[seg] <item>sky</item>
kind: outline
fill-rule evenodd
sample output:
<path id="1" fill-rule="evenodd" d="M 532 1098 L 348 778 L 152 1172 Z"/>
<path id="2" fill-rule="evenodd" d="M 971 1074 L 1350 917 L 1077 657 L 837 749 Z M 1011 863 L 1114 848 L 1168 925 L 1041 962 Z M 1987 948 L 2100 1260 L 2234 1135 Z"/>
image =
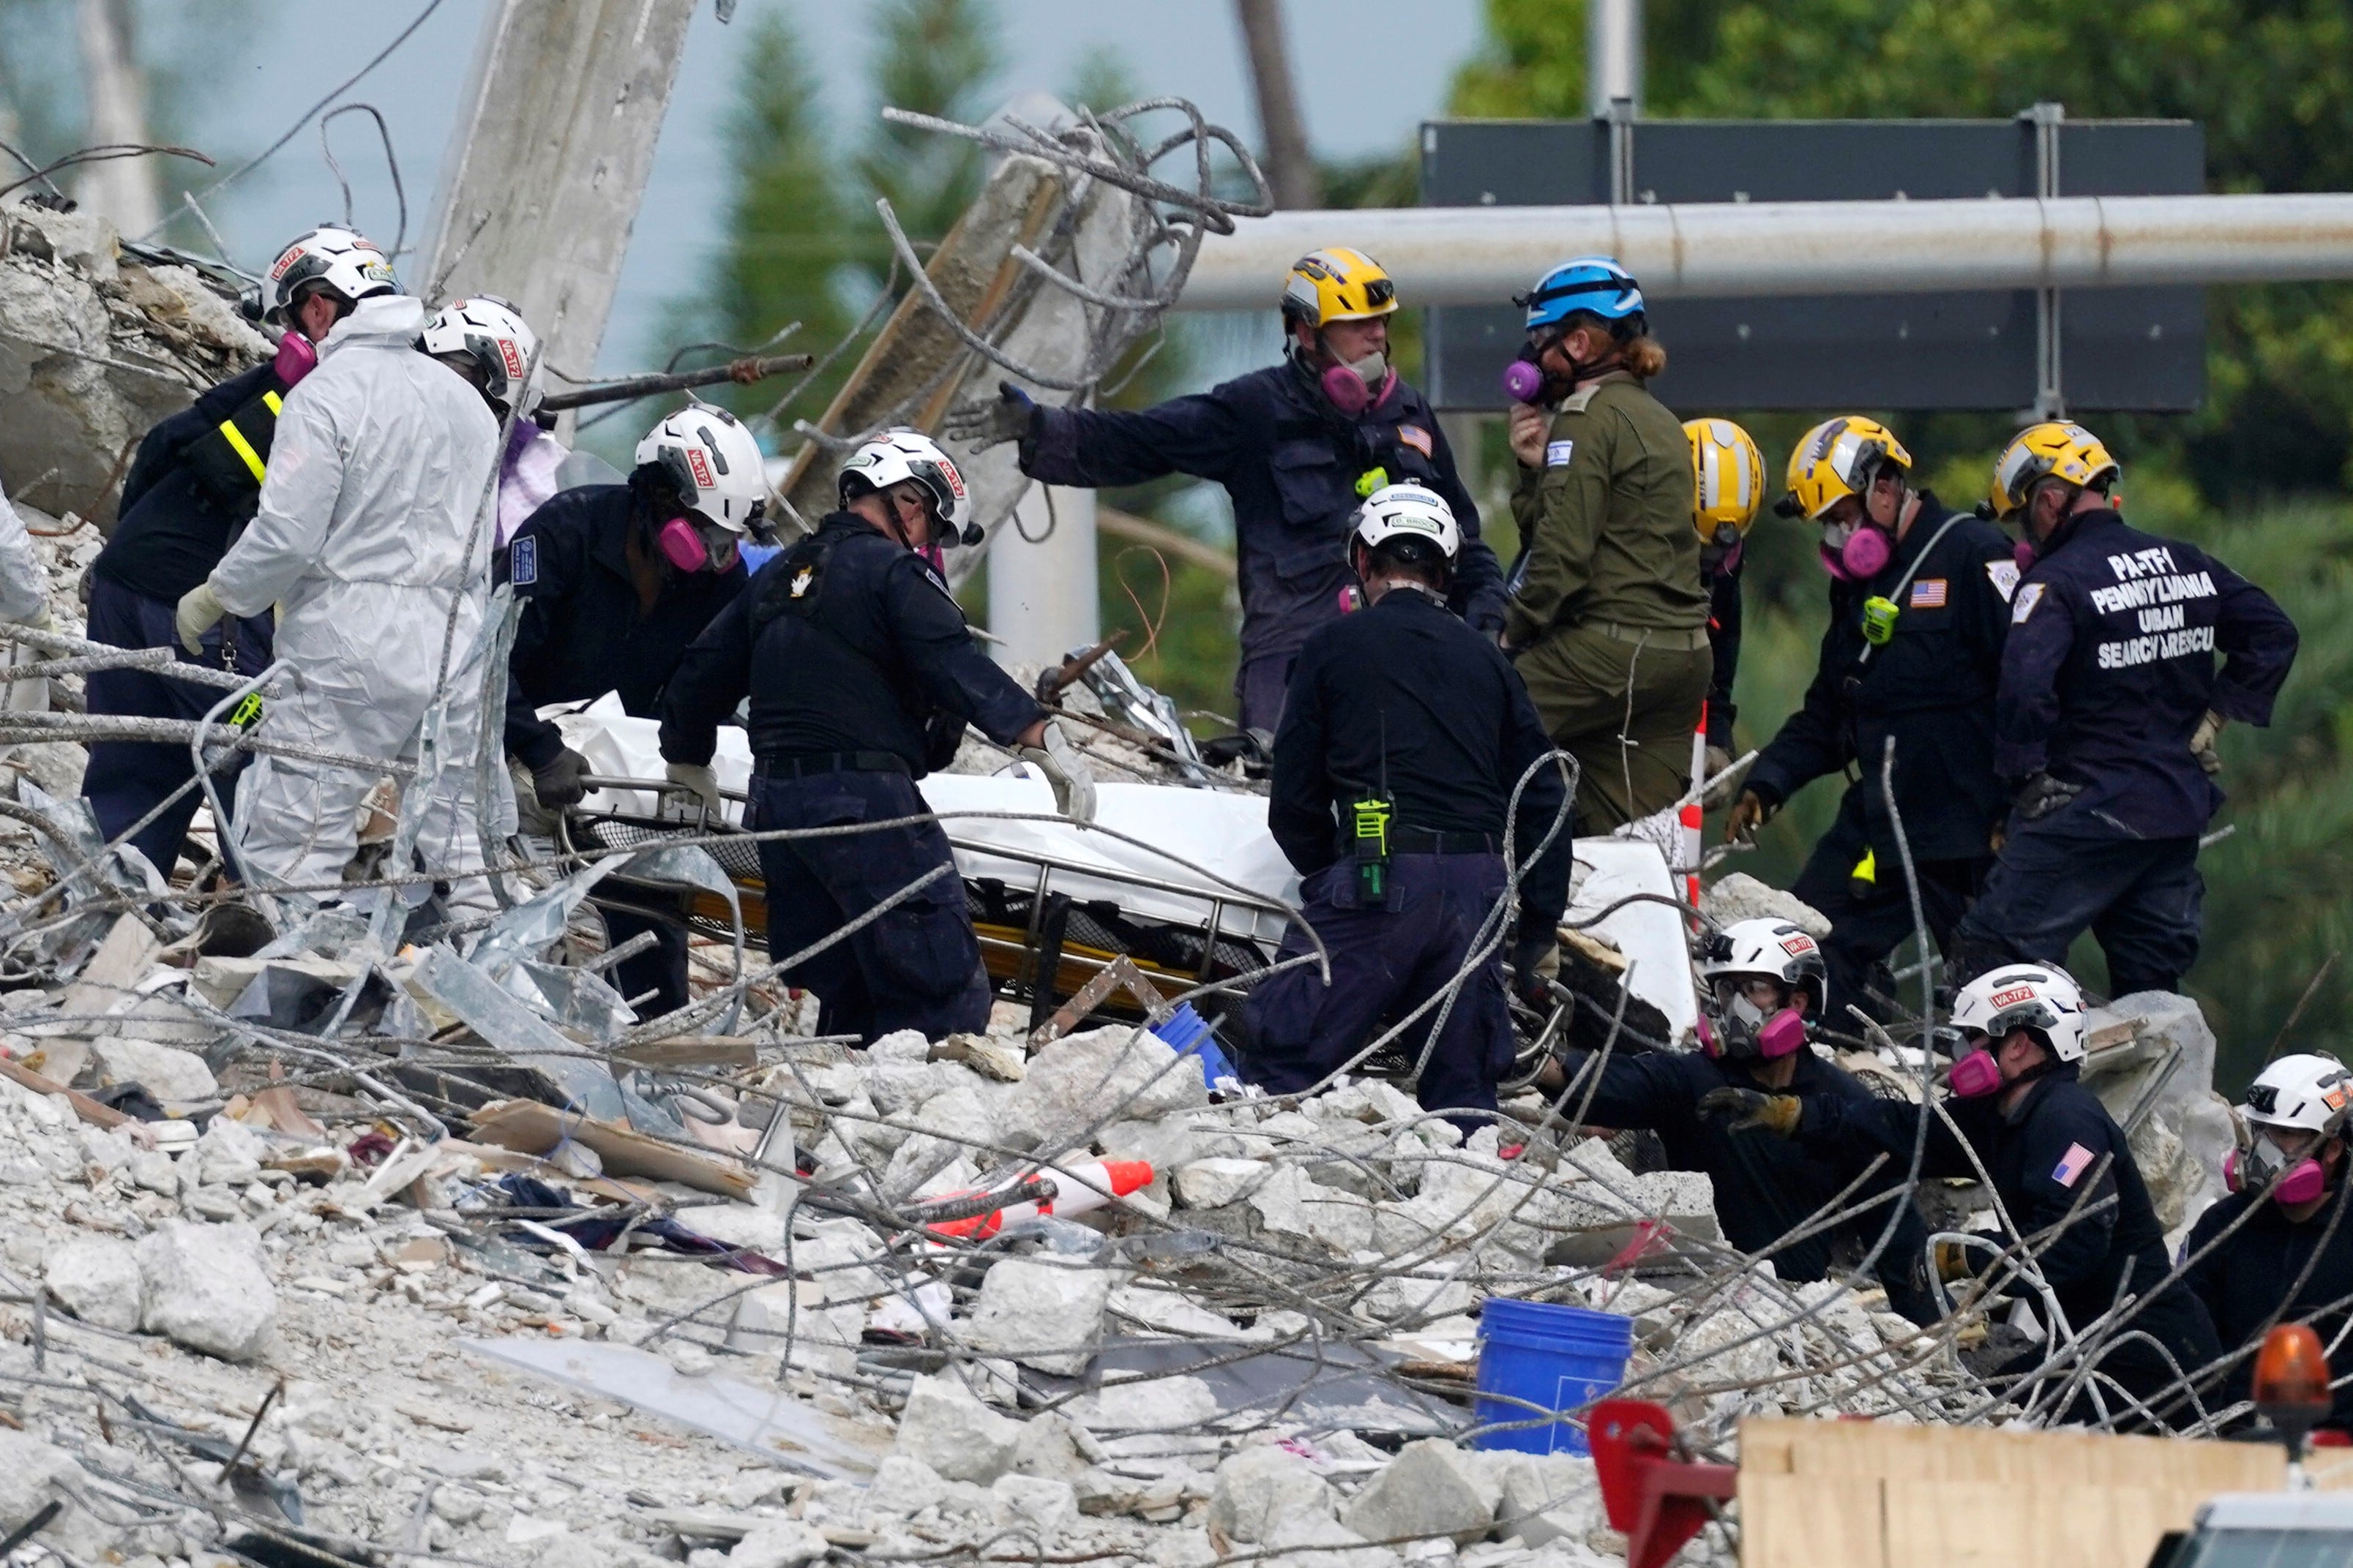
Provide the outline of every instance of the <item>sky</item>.
<path id="1" fill-rule="evenodd" d="M 742 0 L 732 25 L 718 24 L 711 0 L 697 0 L 689 42 L 598 364 L 608 374 L 658 364 L 664 302 L 690 292 L 718 242 L 727 195 L 723 123 L 752 22 L 766 10 L 784 9 L 819 65 L 832 122 L 847 131 L 875 110 L 866 89 L 871 5 L 797 0 Z M 1452 72 L 1480 41 L 1480 0 L 1288 0 L 1288 29 L 1311 139 L 1320 154 L 1349 158 L 1409 146 L 1417 123 L 1440 110 Z M 996 0 L 1008 66 L 1003 92 L 1063 87 L 1090 51 L 1112 47 L 1146 92 L 1184 94 L 1255 146 L 1259 140 L 1237 22 L 1227 0 L 1182 0 L 1146 6 L 1119 0 Z M 338 23 L 322 29 L 319 0 L 241 0 L 240 44 L 216 75 L 220 89 L 194 93 L 179 133 L 201 148 L 242 159 L 268 146 L 320 92 L 355 71 L 415 17 L 426 0 L 329 5 Z M 409 201 L 408 244 L 424 243 L 445 148 L 488 0 L 443 0 L 416 35 L 346 97 L 374 102 L 385 115 Z M 340 219 L 344 205 L 312 126 L 208 206 L 235 258 L 250 268 L 265 265 L 276 246 L 322 219 Z M 337 155 L 352 180 L 353 217 L 382 242 L 397 230 L 397 207 L 372 127 L 356 113 L 332 127 Z M 188 0 L 153 0 L 142 47 L 171 48 L 172 31 L 206 8 Z M 170 237 L 196 249 L 185 224 Z"/>

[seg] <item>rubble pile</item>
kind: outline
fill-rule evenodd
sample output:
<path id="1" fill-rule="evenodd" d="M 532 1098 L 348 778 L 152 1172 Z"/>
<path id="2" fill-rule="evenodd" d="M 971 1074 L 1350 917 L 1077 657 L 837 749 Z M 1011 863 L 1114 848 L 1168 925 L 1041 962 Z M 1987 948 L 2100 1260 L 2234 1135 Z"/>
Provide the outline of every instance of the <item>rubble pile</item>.
<path id="1" fill-rule="evenodd" d="M 198 272 L 150 253 L 126 252 L 109 220 L 86 211 L 61 213 L 20 198 L 0 204 L 0 396 L 8 413 L 0 422 L 0 468 L 16 503 L 105 524 L 136 443 L 159 420 L 187 406 L 197 393 L 269 356 L 270 346 Z"/>

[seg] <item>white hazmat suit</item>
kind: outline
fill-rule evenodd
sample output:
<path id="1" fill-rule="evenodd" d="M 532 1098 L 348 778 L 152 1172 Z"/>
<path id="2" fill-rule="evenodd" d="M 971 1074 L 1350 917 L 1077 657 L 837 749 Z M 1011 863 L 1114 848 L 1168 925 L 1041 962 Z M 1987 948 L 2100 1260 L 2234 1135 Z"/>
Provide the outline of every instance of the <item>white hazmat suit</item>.
<path id="1" fill-rule="evenodd" d="M 21 623 L 35 621 L 47 608 L 48 575 L 27 529 L 0 487 L 0 620 Z"/>
<path id="2" fill-rule="evenodd" d="M 213 592 L 228 613 L 248 617 L 277 605 L 276 652 L 300 677 L 293 688 L 267 704 L 260 734 L 274 741 L 378 758 L 416 761 L 454 605 L 444 757 L 448 764 L 420 815 L 417 851 L 426 868 L 445 874 L 478 871 L 483 862 L 474 818 L 473 755 L 480 731 L 480 637 L 489 594 L 494 526 L 475 527 L 497 449 L 499 426 L 478 392 L 453 370 L 412 348 L 427 317 L 421 302 L 407 296 L 364 299 L 320 345 L 318 366 L 284 398 L 255 519 L 208 578 Z M 357 847 L 359 805 L 376 779 L 352 768 L 263 754 L 238 792 L 235 824 L 245 871 L 259 889 L 336 883 Z M 463 901 L 488 895 L 478 877 L 463 888 Z"/>

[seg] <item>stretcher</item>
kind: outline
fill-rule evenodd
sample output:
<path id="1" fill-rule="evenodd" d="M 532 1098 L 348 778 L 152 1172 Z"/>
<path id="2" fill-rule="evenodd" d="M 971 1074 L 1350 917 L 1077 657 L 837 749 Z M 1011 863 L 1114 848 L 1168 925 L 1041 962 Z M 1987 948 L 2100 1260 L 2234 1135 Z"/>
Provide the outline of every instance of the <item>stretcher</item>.
<path id="1" fill-rule="evenodd" d="M 1262 795 L 1155 784 L 1101 783 L 1092 828 L 1060 819 L 1045 780 L 1017 763 L 998 774 L 932 773 L 917 786 L 950 839 L 989 978 L 1001 997 L 1027 1005 L 1039 1023 L 1112 961 L 1124 956 L 1165 994 L 1247 975 L 1271 962 L 1299 900 L 1298 878 L 1267 831 Z M 684 836 L 718 834 L 711 850 L 733 886 L 748 944 L 765 947 L 765 895 L 755 841 L 731 842 L 752 773 L 749 745 L 740 727 L 722 726 L 712 766 L 727 801 L 723 823 L 702 826 L 665 809 L 657 723 L 628 716 L 611 697 L 576 711 L 546 710 L 598 779 L 649 781 L 644 788 L 597 788 L 561 819 L 565 848 L 586 854 L 649 848 Z M 1674 881 L 1659 849 L 1638 840 L 1595 838 L 1576 841 L 1577 873 L 1568 917 L 1628 959 L 1627 988 L 1662 1014 L 1674 1041 L 1691 1038 L 1698 1014 Z M 693 931 L 733 938 L 734 914 L 725 895 L 706 888 L 635 879 L 624 869 L 598 888 L 633 905 L 673 908 Z M 1133 997 L 1115 991 L 1102 1011 L 1134 1016 Z"/>

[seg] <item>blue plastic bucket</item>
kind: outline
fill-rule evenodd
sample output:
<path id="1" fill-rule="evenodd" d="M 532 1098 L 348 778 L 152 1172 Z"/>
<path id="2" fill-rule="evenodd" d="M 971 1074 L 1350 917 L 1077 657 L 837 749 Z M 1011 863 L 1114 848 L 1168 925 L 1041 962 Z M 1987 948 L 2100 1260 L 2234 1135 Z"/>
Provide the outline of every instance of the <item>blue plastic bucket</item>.
<path id="1" fill-rule="evenodd" d="M 1188 1003 L 1183 1003 L 1166 1019 L 1151 1031 L 1178 1055 L 1195 1054 L 1207 1087 L 1214 1091 L 1220 1078 L 1238 1078 L 1237 1072 L 1218 1045 L 1209 1026 Z"/>
<path id="2" fill-rule="evenodd" d="M 1573 1411 L 1611 1393 L 1622 1383 L 1632 1343 L 1632 1322 L 1629 1318 L 1572 1306 L 1498 1299 L 1486 1301 L 1480 1318 L 1475 1413 L 1478 1425 L 1531 1422 L 1544 1412 Z M 1557 1417 L 1551 1423 L 1482 1432 L 1472 1442 L 1476 1448 L 1588 1455 L 1589 1450 L 1584 1427 Z"/>

